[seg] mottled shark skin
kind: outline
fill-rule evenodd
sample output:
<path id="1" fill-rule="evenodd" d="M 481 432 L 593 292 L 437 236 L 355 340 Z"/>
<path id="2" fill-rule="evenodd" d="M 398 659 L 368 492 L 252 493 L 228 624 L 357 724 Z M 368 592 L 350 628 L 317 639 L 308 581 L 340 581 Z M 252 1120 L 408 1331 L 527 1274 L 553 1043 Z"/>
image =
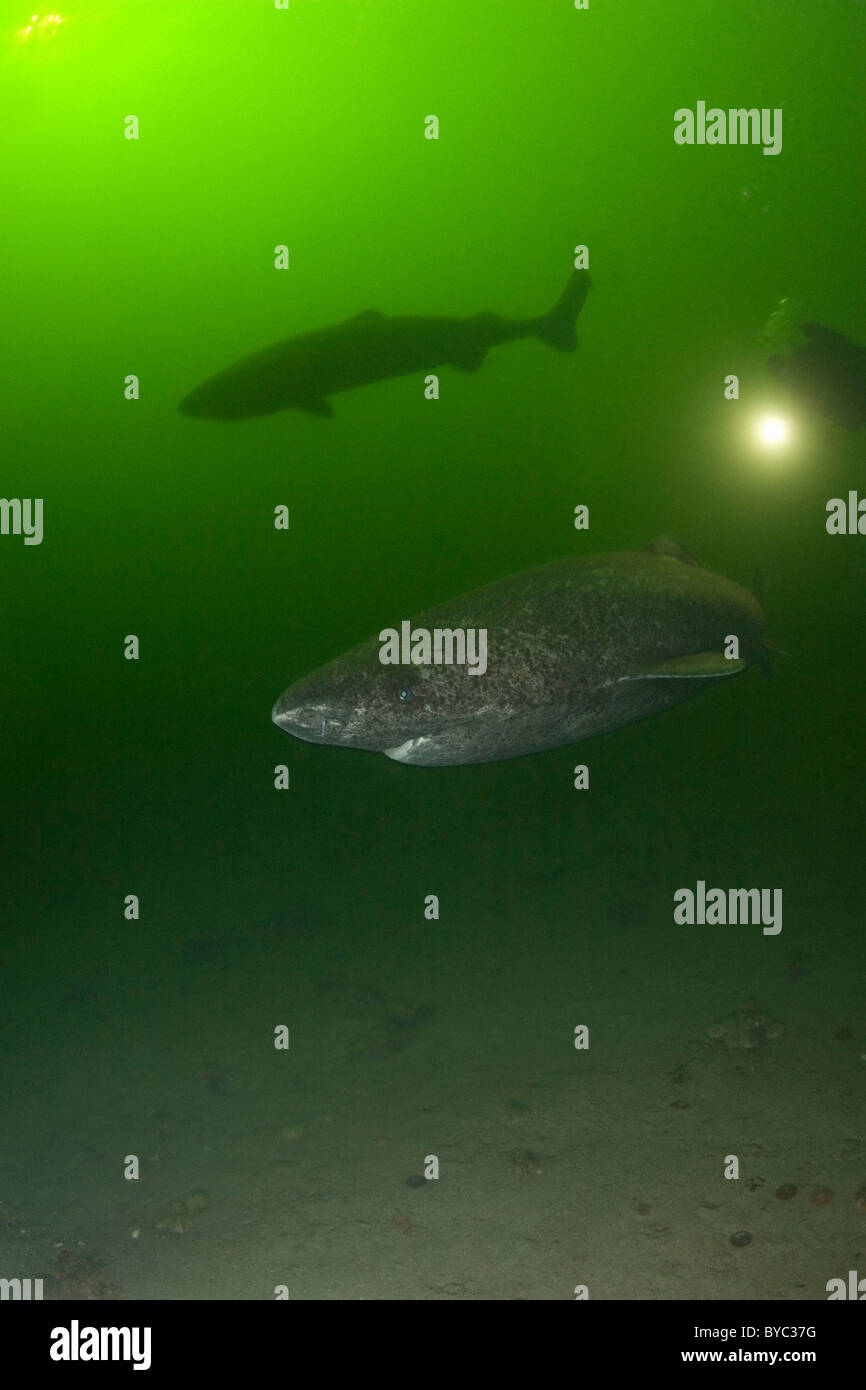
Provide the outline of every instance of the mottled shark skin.
<path id="1" fill-rule="evenodd" d="M 453 766 L 514 758 L 572 744 L 663 711 L 767 659 L 763 614 L 757 599 L 738 585 L 701 567 L 675 542 L 663 537 L 646 550 L 571 558 L 507 577 L 430 610 L 412 620 L 412 628 L 486 629 L 488 654 L 486 673 L 473 675 L 466 665 L 382 665 L 379 638 L 373 638 L 290 686 L 275 704 L 271 718 L 281 729 L 305 741 L 382 752 L 396 761 L 423 766 Z M 733 634 L 739 638 L 739 660 L 724 656 L 725 641 Z"/>
<path id="2" fill-rule="evenodd" d="M 292 408 L 329 419 L 335 413 L 327 396 L 412 372 L 430 372 L 445 364 L 470 372 L 478 370 L 491 347 L 532 336 L 561 351 L 573 351 L 577 345 L 575 323 L 590 287 L 588 271 L 574 271 L 558 301 L 548 313 L 532 319 L 509 320 L 492 313 L 480 313 L 467 319 L 417 316 L 390 317 L 371 309 L 337 324 L 302 333 L 244 358 L 197 386 L 178 407 L 183 415 L 229 421 L 267 415 Z"/>

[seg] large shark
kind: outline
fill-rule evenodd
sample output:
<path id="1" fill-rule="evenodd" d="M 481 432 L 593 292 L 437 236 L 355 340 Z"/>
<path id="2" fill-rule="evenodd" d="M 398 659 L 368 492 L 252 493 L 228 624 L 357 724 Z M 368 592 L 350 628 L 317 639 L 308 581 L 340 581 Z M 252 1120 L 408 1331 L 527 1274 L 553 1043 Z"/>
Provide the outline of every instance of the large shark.
<path id="1" fill-rule="evenodd" d="M 334 414 L 328 395 L 412 372 L 428 372 L 446 363 L 472 373 L 479 368 L 491 346 L 533 336 L 562 352 L 577 348 L 575 324 L 590 286 L 588 271 L 574 270 L 560 298 L 549 312 L 534 318 L 510 320 L 488 312 L 465 318 L 410 316 L 390 317 L 371 309 L 343 322 L 296 335 L 244 358 L 197 386 L 179 405 L 183 414 L 227 421 L 267 415 L 291 408 L 328 418 Z"/>
<path id="2" fill-rule="evenodd" d="M 679 544 L 663 536 L 645 550 L 571 558 L 507 577 L 400 624 L 407 641 L 400 650 L 401 665 L 383 664 L 380 655 L 387 654 L 390 628 L 289 687 L 275 704 L 271 717 L 280 728 L 305 741 L 381 752 L 396 761 L 428 767 L 499 761 L 570 744 L 665 710 L 767 659 L 761 605 L 747 590 L 700 567 Z M 447 654 L 460 656 L 463 633 L 467 652 L 485 650 L 485 662 L 448 664 Z M 729 656 L 731 636 L 738 639 L 739 655 Z M 451 634 L 440 639 L 439 664 L 436 660 L 435 633 Z"/>

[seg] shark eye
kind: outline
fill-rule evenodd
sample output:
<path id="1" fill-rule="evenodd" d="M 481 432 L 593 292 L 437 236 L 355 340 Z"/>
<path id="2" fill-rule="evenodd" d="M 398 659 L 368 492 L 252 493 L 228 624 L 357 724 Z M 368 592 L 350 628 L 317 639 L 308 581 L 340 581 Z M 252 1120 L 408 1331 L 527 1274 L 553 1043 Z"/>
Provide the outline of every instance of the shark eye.
<path id="1" fill-rule="evenodd" d="M 401 687 L 398 693 L 398 697 L 401 703 L 410 703 L 414 697 L 412 689 L 408 687 Z"/>

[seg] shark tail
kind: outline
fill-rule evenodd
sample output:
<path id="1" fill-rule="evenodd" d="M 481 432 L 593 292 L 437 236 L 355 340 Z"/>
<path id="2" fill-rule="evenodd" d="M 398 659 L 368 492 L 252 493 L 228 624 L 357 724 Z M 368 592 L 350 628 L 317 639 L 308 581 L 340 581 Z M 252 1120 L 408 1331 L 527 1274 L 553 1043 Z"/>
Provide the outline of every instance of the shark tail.
<path id="1" fill-rule="evenodd" d="M 589 273 L 585 270 L 574 270 L 564 290 L 551 310 L 536 321 L 536 336 L 546 344 L 561 351 L 572 351 L 577 347 L 576 322 L 590 287 Z"/>

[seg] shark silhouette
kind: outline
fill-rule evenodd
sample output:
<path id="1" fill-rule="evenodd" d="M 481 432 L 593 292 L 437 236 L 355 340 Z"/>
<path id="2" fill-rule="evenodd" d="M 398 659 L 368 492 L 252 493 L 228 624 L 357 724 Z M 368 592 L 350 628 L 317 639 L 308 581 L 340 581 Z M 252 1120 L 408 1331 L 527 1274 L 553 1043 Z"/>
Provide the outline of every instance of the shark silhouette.
<path id="1" fill-rule="evenodd" d="M 180 403 L 181 414 L 227 421 L 272 414 L 292 407 L 327 419 L 335 414 L 327 396 L 390 378 L 449 364 L 469 373 L 478 370 L 491 347 L 531 336 L 563 352 L 577 348 L 575 324 L 590 287 L 589 273 L 579 269 L 572 274 L 560 298 L 549 312 L 535 318 L 509 320 L 492 313 L 481 313 L 469 318 L 389 316 L 370 309 L 342 322 L 300 334 L 245 357 L 199 385 Z"/>
<path id="2" fill-rule="evenodd" d="M 866 349 L 843 335 L 816 322 L 806 322 L 801 327 L 806 339 L 795 346 L 790 356 L 779 355 L 771 357 L 768 364 L 772 373 L 789 388 L 795 398 L 846 429 L 853 431 L 866 425 Z"/>

